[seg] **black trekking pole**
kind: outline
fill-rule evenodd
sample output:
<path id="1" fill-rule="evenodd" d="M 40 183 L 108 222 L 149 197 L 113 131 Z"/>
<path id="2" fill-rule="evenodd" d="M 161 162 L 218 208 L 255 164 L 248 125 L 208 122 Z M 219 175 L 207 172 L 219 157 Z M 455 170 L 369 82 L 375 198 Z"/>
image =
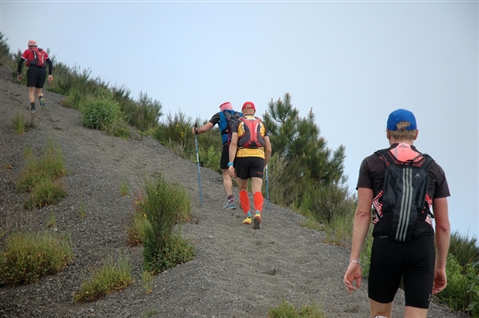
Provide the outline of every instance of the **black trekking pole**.
<path id="1" fill-rule="evenodd" d="M 266 204 L 265 208 L 267 209 L 269 204 L 269 188 L 268 171 L 268 165 L 266 165 L 266 170 L 265 168 L 266 176 Z"/>
<path id="2" fill-rule="evenodd" d="M 201 184 L 200 167 L 199 158 L 198 143 L 197 124 L 196 122 L 195 124 L 195 135 L 196 153 L 197 164 L 198 176 L 199 193 L 200 197 L 200 206 L 202 203 L 202 191 Z"/>

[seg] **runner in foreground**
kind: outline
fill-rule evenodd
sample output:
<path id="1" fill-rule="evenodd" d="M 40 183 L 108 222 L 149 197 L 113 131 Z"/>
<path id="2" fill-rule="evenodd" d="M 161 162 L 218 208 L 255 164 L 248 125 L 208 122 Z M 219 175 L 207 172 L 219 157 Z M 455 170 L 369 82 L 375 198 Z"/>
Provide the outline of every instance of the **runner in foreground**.
<path id="1" fill-rule="evenodd" d="M 360 169 L 357 187 L 358 193 L 358 201 L 353 226 L 352 241 L 349 265 L 344 275 L 343 281 L 349 292 L 361 287 L 362 277 L 362 270 L 360 262 L 361 251 L 371 222 L 371 207 L 374 206 L 374 219 L 373 242 L 368 281 L 368 294 L 370 301 L 371 317 L 391 318 L 394 298 L 402 277 L 404 281 L 405 301 L 404 317 L 426 318 L 431 296 L 443 290 L 447 286 L 446 263 L 450 238 L 450 226 L 447 199 L 450 194 L 444 170 L 428 156 L 420 153 L 413 145 L 418 135 L 416 120 L 412 112 L 402 109 L 398 109 L 390 114 L 387 123 L 386 135 L 391 147 L 379 151 L 363 160 Z M 415 188 L 409 185 L 420 179 L 424 180 L 423 186 Z M 405 215 L 416 220 L 409 226 L 400 220 L 406 220 Z M 435 234 L 429 212 L 432 205 L 435 222 Z M 396 179 L 389 179 L 388 175 L 396 175 Z M 422 200 L 410 200 L 414 197 Z M 413 196 L 417 192 L 422 195 Z M 403 231 L 407 228 L 412 231 Z"/>

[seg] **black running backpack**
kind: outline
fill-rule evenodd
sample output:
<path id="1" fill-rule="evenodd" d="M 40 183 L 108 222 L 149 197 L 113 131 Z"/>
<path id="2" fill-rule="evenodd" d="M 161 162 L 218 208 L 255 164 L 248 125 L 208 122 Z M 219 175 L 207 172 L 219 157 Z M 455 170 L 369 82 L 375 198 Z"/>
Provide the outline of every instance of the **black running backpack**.
<path id="1" fill-rule="evenodd" d="M 383 189 L 373 201 L 379 220 L 375 227 L 375 231 L 382 232 L 391 238 L 397 241 L 408 241 L 417 236 L 425 231 L 429 232 L 433 231 L 431 226 L 426 225 L 426 219 L 428 215 L 433 216 L 429 209 L 432 202 L 427 193 L 429 178 L 429 171 L 434 161 L 428 154 L 419 154 L 413 159 L 405 161 L 400 161 L 391 154 L 390 149 L 383 149 L 374 153 L 379 155 L 385 164 L 385 168 Z M 378 206 L 381 211 L 378 211 Z"/>

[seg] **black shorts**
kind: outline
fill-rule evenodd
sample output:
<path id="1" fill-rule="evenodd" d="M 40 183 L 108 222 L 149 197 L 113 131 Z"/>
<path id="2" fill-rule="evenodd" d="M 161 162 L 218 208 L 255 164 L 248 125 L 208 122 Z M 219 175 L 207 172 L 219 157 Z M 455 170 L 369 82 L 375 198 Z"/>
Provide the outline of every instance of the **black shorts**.
<path id="1" fill-rule="evenodd" d="M 264 163 L 264 159 L 259 157 L 237 157 L 235 161 L 235 166 L 236 176 L 241 179 L 245 180 L 254 177 L 263 179 Z"/>
<path id="2" fill-rule="evenodd" d="M 46 68 L 40 67 L 30 66 L 27 72 L 27 87 L 43 88 L 45 82 L 46 76 Z"/>
<path id="3" fill-rule="evenodd" d="M 434 236 L 430 235 L 418 237 L 410 241 L 404 242 L 398 242 L 388 238 L 378 237 L 374 238 L 372 249 L 370 271 L 368 281 L 368 296 L 373 300 L 382 303 L 387 303 L 392 302 L 397 291 L 400 285 L 401 277 L 404 279 L 405 305 L 408 306 L 427 309 L 429 306 L 432 290 L 434 278 L 435 260 L 435 255 Z"/>
<path id="4" fill-rule="evenodd" d="M 224 144 L 222 150 L 222 152 L 220 162 L 220 168 L 223 170 L 228 169 L 229 155 L 229 146 L 228 144 Z"/>

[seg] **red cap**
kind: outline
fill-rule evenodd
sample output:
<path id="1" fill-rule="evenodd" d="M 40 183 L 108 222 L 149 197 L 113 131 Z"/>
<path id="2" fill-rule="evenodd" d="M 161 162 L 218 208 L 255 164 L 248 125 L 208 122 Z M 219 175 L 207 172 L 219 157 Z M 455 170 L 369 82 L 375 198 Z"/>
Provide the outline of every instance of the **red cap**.
<path id="1" fill-rule="evenodd" d="M 248 101 L 244 103 L 242 107 L 242 111 L 243 110 L 246 108 L 250 108 L 254 110 L 255 111 L 256 111 L 255 106 L 253 102 Z"/>

